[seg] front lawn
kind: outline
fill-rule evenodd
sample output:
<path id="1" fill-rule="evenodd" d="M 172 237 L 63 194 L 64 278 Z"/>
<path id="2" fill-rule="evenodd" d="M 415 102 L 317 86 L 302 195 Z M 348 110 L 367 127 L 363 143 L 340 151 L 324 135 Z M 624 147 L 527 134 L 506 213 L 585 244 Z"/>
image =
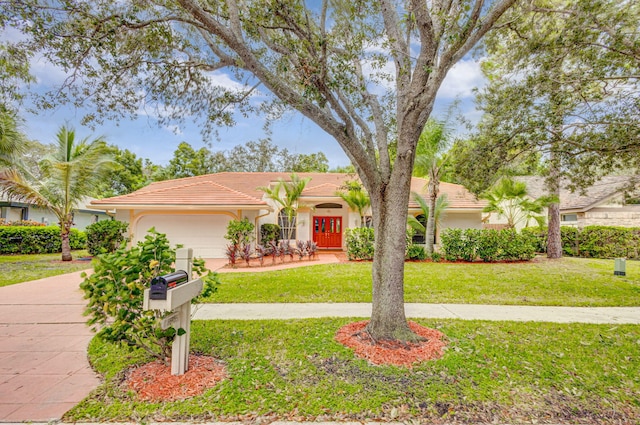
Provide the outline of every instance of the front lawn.
<path id="1" fill-rule="evenodd" d="M 91 261 L 75 261 L 89 254 L 86 250 L 72 252 L 74 261 L 70 262 L 61 262 L 61 253 L 47 254 L 15 255 L 0 255 L 0 272 L 4 276 L 0 281 L 0 287 L 22 282 L 83 270 L 91 268 Z"/>
<path id="2" fill-rule="evenodd" d="M 434 423 L 634 423 L 640 415 L 640 326 L 465 321 L 455 320 L 420 320 L 416 322 L 443 331 L 450 343 L 443 358 L 418 365 L 411 369 L 370 365 L 333 340 L 336 331 L 351 319 L 316 319 L 281 321 L 194 321 L 192 328 L 192 351 L 217 356 L 227 364 L 229 378 L 200 396 L 172 403 L 141 402 L 120 387 L 125 366 L 146 361 L 145 355 L 93 339 L 89 352 L 91 362 L 106 380 L 93 394 L 66 414 L 64 421 L 191 421 L 226 420 L 256 421 L 263 414 L 267 420 L 411 420 Z"/>
<path id="3" fill-rule="evenodd" d="M 606 306 L 640 306 L 640 261 L 627 261 L 627 277 L 613 276 L 614 260 L 567 258 L 552 260 L 538 258 L 531 262 L 486 264 L 482 263 L 421 263 L 407 262 L 405 269 L 405 301 L 412 303 L 466 303 L 522 305 Z M 247 302 L 371 302 L 371 262 L 320 265 L 259 273 L 220 273 L 221 287 L 207 302 L 237 303 Z"/>

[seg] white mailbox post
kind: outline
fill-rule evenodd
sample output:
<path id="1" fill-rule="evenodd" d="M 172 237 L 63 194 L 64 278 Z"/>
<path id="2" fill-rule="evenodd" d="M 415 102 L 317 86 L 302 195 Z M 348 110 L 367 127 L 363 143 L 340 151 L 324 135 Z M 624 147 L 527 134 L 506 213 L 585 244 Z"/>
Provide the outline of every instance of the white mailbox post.
<path id="1" fill-rule="evenodd" d="M 172 344 L 171 371 L 172 375 L 183 375 L 188 369 L 188 364 L 190 340 L 191 300 L 199 295 L 204 287 L 201 279 L 195 279 L 174 288 L 167 289 L 166 299 L 150 299 L 150 289 L 145 289 L 143 310 L 157 310 L 163 312 L 173 312 L 172 314 L 164 318 L 162 322 L 163 330 L 170 327 L 186 331 L 183 335 L 176 335 Z M 190 280 L 192 275 L 193 250 L 189 248 L 181 248 L 176 251 L 176 270 L 184 270 Z"/>

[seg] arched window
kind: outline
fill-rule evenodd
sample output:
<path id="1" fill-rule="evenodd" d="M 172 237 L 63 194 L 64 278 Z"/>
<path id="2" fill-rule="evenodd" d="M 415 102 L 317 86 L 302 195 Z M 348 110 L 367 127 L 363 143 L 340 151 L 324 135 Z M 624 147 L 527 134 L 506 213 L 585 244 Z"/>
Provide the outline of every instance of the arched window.
<path id="1" fill-rule="evenodd" d="M 278 224 L 280 227 L 280 239 L 285 240 L 297 240 L 296 225 L 296 214 L 293 215 L 290 220 L 285 210 L 281 210 L 278 216 Z"/>

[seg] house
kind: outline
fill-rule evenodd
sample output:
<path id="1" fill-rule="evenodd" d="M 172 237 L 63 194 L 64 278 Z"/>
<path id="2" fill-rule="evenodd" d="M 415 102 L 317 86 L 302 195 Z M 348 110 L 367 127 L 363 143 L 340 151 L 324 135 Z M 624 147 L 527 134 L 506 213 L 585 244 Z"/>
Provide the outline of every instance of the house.
<path id="1" fill-rule="evenodd" d="M 632 227 L 640 227 L 640 199 L 637 195 L 633 196 L 629 190 L 634 184 L 634 178 L 629 176 L 606 176 L 583 191 L 572 191 L 568 189 L 569 183 L 566 179 L 561 182 L 560 201 L 561 226 L 571 226 L 582 227 L 592 225 Z M 515 179 L 526 183 L 529 196 L 535 199 L 547 194 L 545 178 L 536 176 L 520 176 Z M 494 225 L 499 225 L 500 221 L 493 213 L 490 222 Z M 545 210 L 544 216 L 548 215 Z"/>
<path id="2" fill-rule="evenodd" d="M 118 220 L 129 223 L 131 239 L 134 243 L 142 239 L 151 227 L 167 235 L 172 244 L 181 244 L 194 249 L 196 255 L 207 258 L 223 258 L 228 241 L 224 237 L 230 220 L 247 218 L 255 225 L 257 241 L 260 227 L 263 223 L 278 223 L 283 227 L 287 227 L 287 218 L 259 187 L 273 187 L 281 179 L 290 180 L 290 173 L 246 173 L 226 172 L 153 183 L 135 192 L 126 195 L 91 201 L 91 208 L 99 208 L 110 212 Z M 360 226 L 360 215 L 351 209 L 336 193 L 350 180 L 354 180 L 354 175 L 335 173 L 298 173 L 299 178 L 311 178 L 300 197 L 292 240 L 314 240 L 321 249 L 345 249 L 345 229 Z M 462 186 L 441 182 L 441 193 L 447 193 L 450 205 L 440 227 L 481 228 L 481 213 L 484 203 L 478 200 Z M 413 177 L 411 189 L 426 196 L 426 180 Z M 413 201 L 409 203 L 410 213 L 416 215 L 421 214 L 418 205 Z"/>
<path id="3" fill-rule="evenodd" d="M 27 220 L 33 221 L 49 225 L 58 225 L 58 219 L 49 209 L 36 206 L 32 204 L 13 200 L 4 199 L 0 199 L 0 219 L 7 222 L 11 222 Z M 73 227 L 82 230 L 91 224 L 101 220 L 111 219 L 103 209 L 87 208 L 74 210 L 73 217 L 74 224 Z M 87 199 L 83 203 L 88 203 L 92 199 Z"/>

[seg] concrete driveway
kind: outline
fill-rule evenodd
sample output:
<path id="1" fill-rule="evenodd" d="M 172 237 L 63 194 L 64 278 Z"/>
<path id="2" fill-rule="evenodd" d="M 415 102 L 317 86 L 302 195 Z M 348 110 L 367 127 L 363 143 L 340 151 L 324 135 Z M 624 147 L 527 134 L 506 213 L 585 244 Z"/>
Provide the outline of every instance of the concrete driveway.
<path id="1" fill-rule="evenodd" d="M 80 272 L 68 274 L 12 285 L 0 288 L 0 422 L 45 421 L 60 419 L 62 415 L 88 395 L 100 382 L 99 378 L 90 367 L 87 359 L 86 348 L 93 334 L 85 324 L 86 318 L 81 315 L 86 304 L 79 289 Z"/>

